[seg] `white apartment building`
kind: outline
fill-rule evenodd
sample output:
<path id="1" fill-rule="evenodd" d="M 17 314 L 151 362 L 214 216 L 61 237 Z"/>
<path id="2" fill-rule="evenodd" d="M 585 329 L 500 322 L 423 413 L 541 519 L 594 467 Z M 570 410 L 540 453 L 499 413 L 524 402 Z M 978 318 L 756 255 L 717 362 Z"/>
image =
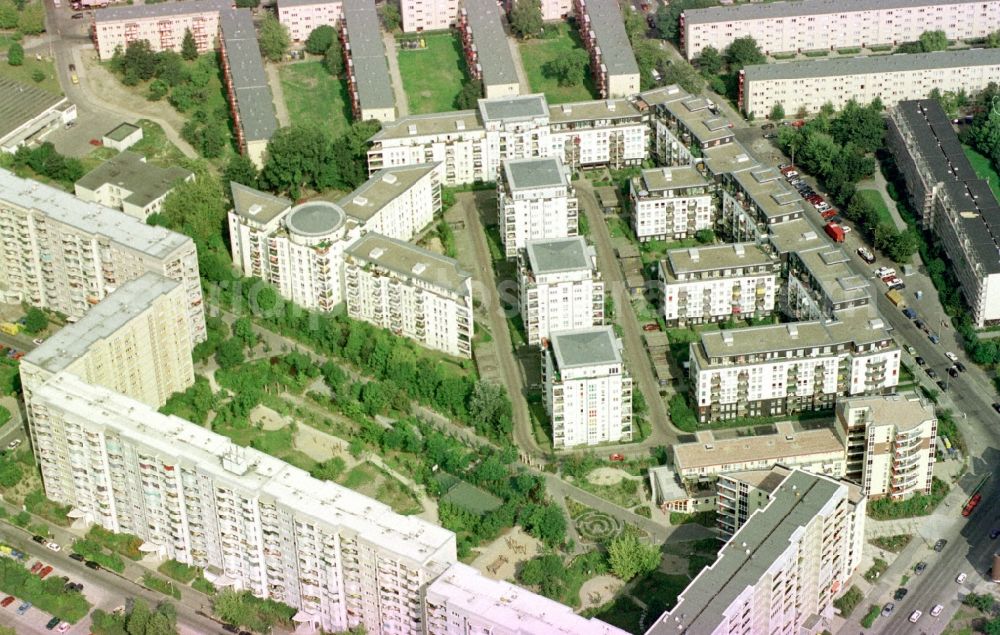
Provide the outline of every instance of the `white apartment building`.
<path id="1" fill-rule="evenodd" d="M 234 264 L 248 276 L 257 277 L 276 286 L 282 296 L 303 307 L 328 312 L 343 300 L 343 251 L 364 232 L 383 233 L 393 239 L 408 240 L 432 221 L 441 204 L 436 164 L 427 164 L 388 169 L 378 172 L 355 191 L 336 202 L 312 200 L 293 207 L 292 201 L 232 183 L 234 206 L 228 216 Z"/>
<path id="2" fill-rule="evenodd" d="M 653 240 L 682 239 L 692 236 L 698 231 L 714 228 L 716 207 L 713 195 L 714 188 L 700 171 L 690 165 L 647 169 L 629 181 L 629 196 L 631 208 L 631 224 L 637 238 L 642 242 Z"/>
<path id="3" fill-rule="evenodd" d="M 251 591 L 257 597 L 271 598 L 299 609 L 295 621 L 317 630 L 338 631 L 363 625 L 369 633 L 424 635 L 423 591 L 434 578 L 457 560 L 454 533 L 413 516 L 401 516 L 383 504 L 337 484 L 312 478 L 307 472 L 253 449 L 236 446 L 230 439 L 106 389 L 88 384 L 70 373 L 61 373 L 37 388 L 26 407 L 47 497 L 72 507 L 69 517 L 142 538 L 144 552 L 202 568 L 217 587 Z"/>
<path id="4" fill-rule="evenodd" d="M 182 0 L 184 1 L 142 5 L 120 5 L 94 10 L 91 32 L 101 61 L 110 60 L 118 46 L 125 49 L 130 42 L 147 39 L 153 52 L 168 50 L 180 52 L 186 30 L 191 30 L 200 53 L 204 53 L 214 48 L 216 36 L 218 32 L 220 12 L 231 8 L 230 2 L 223 0 Z"/>
<path id="5" fill-rule="evenodd" d="M 801 0 L 794 2 L 743 4 L 685 11 L 680 18 L 681 47 L 689 60 L 696 58 L 705 47 L 712 46 L 722 53 L 737 37 L 752 36 L 766 55 L 782 52 L 800 52 L 810 50 L 869 47 L 875 45 L 895 45 L 917 40 L 924 31 L 944 30 L 949 39 L 985 38 L 1000 21 L 1000 0 L 868 0 Z"/>
<path id="6" fill-rule="evenodd" d="M 766 317 L 774 311 L 781 264 L 776 256 L 754 243 L 735 243 L 685 249 L 675 249 L 667 252 L 667 259 L 657 262 L 661 312 L 668 325 L 687 325 L 733 318 Z"/>
<path id="7" fill-rule="evenodd" d="M 190 238 L 163 228 L 150 226 L 134 217 L 96 203 L 87 203 L 57 188 L 19 177 L 6 170 L 0 170 L 0 293 L 6 302 L 24 302 L 78 319 L 121 285 L 150 271 L 182 283 L 185 291 L 185 306 L 192 342 L 201 342 L 205 337 L 205 322 L 196 248 Z"/>
<path id="8" fill-rule="evenodd" d="M 808 112 L 817 112 L 827 102 L 840 110 L 850 99 L 864 105 L 877 98 L 890 107 L 900 101 L 926 98 L 933 90 L 977 93 L 989 84 L 1000 81 L 1000 50 L 978 48 L 917 54 L 866 56 L 846 58 L 794 61 L 785 63 L 748 66 L 740 71 L 739 104 L 743 111 L 759 117 L 767 115 L 776 104 L 780 104 L 785 112 L 793 113 L 803 109 Z"/>
<path id="9" fill-rule="evenodd" d="M 519 95 L 520 86 L 515 63 L 508 39 L 501 21 L 500 9 L 496 0 L 464 0 L 464 5 L 459 12 L 458 25 L 466 61 L 466 66 L 472 78 L 481 82 L 484 95 L 487 99 Z"/>
<path id="10" fill-rule="evenodd" d="M 495 182 L 501 161 L 527 158 L 558 157 L 571 168 L 594 165 L 606 165 L 616 168 L 638 164 L 648 157 L 650 132 L 645 113 L 635 104 L 625 99 L 582 102 L 549 107 L 543 94 L 480 100 L 478 110 L 411 116 L 387 124 L 369 140 L 368 162 L 370 173 L 386 167 L 434 161 L 442 163 L 442 184 L 450 186 L 479 182 Z"/>
<path id="11" fill-rule="evenodd" d="M 162 168 L 147 162 L 144 156 L 128 151 L 124 151 L 96 167 L 75 183 L 74 188 L 75 195 L 82 200 L 118 209 L 129 215 L 144 221 L 152 214 L 160 212 L 167 195 L 181 182 L 194 181 L 194 172 L 178 167 Z"/>
<path id="12" fill-rule="evenodd" d="M 869 280 L 856 274 L 850 266 L 851 258 L 842 247 L 831 245 L 827 240 L 817 241 L 807 239 L 795 240 L 786 246 L 780 237 L 775 243 L 780 252 L 785 254 L 787 278 L 782 310 L 786 315 L 798 320 L 833 319 L 839 310 L 871 305 L 871 284 Z M 818 242 L 821 246 L 812 246 L 811 242 Z"/>
<path id="13" fill-rule="evenodd" d="M 581 38 L 590 56 L 590 70 L 601 97 L 606 98 L 630 97 L 637 94 L 640 88 L 639 68 L 626 32 L 624 26 L 623 18 L 617 0 L 574 0 L 574 11 Z"/>
<path id="14" fill-rule="evenodd" d="M 570 238 L 528 241 L 525 249 L 518 254 L 519 310 L 526 333 L 527 345 L 546 345 L 551 333 L 558 331 L 573 330 L 602 325 L 604 320 L 604 285 L 597 267 L 595 248 L 587 245 L 585 238 L 577 236 Z"/>
<path id="15" fill-rule="evenodd" d="M 942 244 L 970 309 L 973 322 L 979 327 L 1000 322 L 1000 206 L 987 181 L 979 179 L 963 150 L 947 116 L 935 100 L 903 101 L 891 112 L 888 124 L 887 143 L 905 180 L 908 195 L 916 210 L 922 226 L 932 231 Z"/>
<path id="16" fill-rule="evenodd" d="M 812 409 L 832 408 L 837 397 L 877 393 L 889 390 L 899 382 L 900 351 L 880 317 L 871 317 L 867 307 L 838 312 L 836 320 L 792 322 L 787 324 L 702 333 L 700 341 L 691 344 L 690 379 L 699 421 L 705 422 L 747 416 L 777 416 Z"/>
<path id="17" fill-rule="evenodd" d="M 860 562 L 866 516 L 865 499 L 852 484 L 795 469 L 775 491 L 768 504 L 754 513 L 723 547 L 715 563 L 702 570 L 680 595 L 673 609 L 659 617 L 646 635 L 755 633 L 817 633 L 830 626 L 834 613 L 833 601 L 845 591 Z"/>
<path id="18" fill-rule="evenodd" d="M 155 408 L 162 407 L 173 393 L 185 390 L 195 381 L 191 354 L 192 346 L 185 309 L 186 291 L 180 283 L 153 273 L 146 273 L 124 284 L 98 304 L 77 322 L 67 325 L 21 359 L 20 374 L 26 400 L 30 400 L 36 387 L 62 371 L 70 372 L 89 383 L 113 390 Z"/>
<path id="19" fill-rule="evenodd" d="M 557 158 L 508 160 L 503 163 L 497 182 L 498 214 L 500 236 L 508 258 L 514 258 L 532 240 L 562 238 L 576 236 L 578 232 L 578 204 L 567 167 Z"/>
<path id="20" fill-rule="evenodd" d="M 569 607 L 506 582 L 485 577 L 475 569 L 461 563 L 454 563 L 428 587 L 425 599 L 427 635 L 574 635 L 627 635 L 624 631 L 593 618 L 588 619 L 578 615 Z"/>
<path id="21" fill-rule="evenodd" d="M 770 502 L 773 493 L 791 473 L 790 469 L 782 465 L 776 465 L 767 469 L 763 469 L 731 472 L 720 474 L 715 484 L 716 492 L 716 519 L 719 530 L 728 540 L 757 510 L 765 508 Z"/>
<path id="22" fill-rule="evenodd" d="M 861 484 L 862 493 L 871 498 L 889 497 L 898 500 L 918 494 L 930 494 L 936 453 L 937 418 L 933 405 L 913 393 L 880 396 L 847 398 L 837 402 L 836 428 L 847 444 L 848 460 L 848 477 Z"/>
<path id="23" fill-rule="evenodd" d="M 699 165 L 698 158 L 703 158 L 711 173 L 717 176 L 723 172 L 712 167 L 714 162 L 708 155 L 709 150 L 722 148 L 739 149 L 745 156 L 746 167 L 754 165 L 736 141 L 732 123 L 722 115 L 714 103 L 702 97 L 691 95 L 675 84 L 641 93 L 635 101 L 642 111 L 648 112 L 652 138 L 649 151 L 660 165 L 674 167 L 678 166 Z"/>
<path id="24" fill-rule="evenodd" d="M 542 351 L 543 359 L 542 365 L 545 405 L 553 428 L 553 448 L 560 449 L 610 442 L 628 441 L 632 440 L 632 381 L 624 366 L 621 355 L 621 344 L 610 326 L 550 333 L 550 346 Z"/>
<path id="25" fill-rule="evenodd" d="M 347 313 L 350 317 L 366 321 L 414 340 L 424 346 L 460 357 L 471 357 L 471 343 L 474 331 L 471 275 L 463 270 L 456 261 L 404 242 L 373 233 L 368 233 L 344 251 Z"/>
<path id="26" fill-rule="evenodd" d="M 407 33 L 412 32 L 443 30 L 449 29 L 455 23 L 459 13 L 459 0 L 400 0 L 400 10 L 402 21 L 402 30 Z"/>
<path id="27" fill-rule="evenodd" d="M 343 16 L 343 0 L 279 0 L 277 4 L 277 16 L 280 22 L 288 28 L 290 37 L 294 43 L 303 43 L 315 29 L 321 26 L 328 26 L 335 27 Z"/>

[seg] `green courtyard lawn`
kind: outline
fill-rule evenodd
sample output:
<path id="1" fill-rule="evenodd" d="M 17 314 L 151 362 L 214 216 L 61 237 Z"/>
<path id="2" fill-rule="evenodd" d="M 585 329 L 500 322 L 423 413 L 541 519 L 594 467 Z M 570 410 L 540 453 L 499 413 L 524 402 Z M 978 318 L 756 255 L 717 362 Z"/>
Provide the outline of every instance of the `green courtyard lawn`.
<path id="1" fill-rule="evenodd" d="M 981 154 L 969 146 L 962 146 L 973 168 L 979 177 L 988 181 L 993 192 L 996 197 L 1000 198 L 1000 176 L 994 169 L 989 158 Z"/>
<path id="2" fill-rule="evenodd" d="M 10 66 L 5 60 L 0 63 L 0 77 L 5 77 L 27 85 L 38 87 L 57 95 L 63 94 L 56 75 L 54 62 L 44 59 L 40 61 L 35 58 L 33 54 L 25 53 L 24 62 L 21 66 Z M 42 81 L 36 82 L 33 76 L 36 70 L 40 70 L 44 77 Z"/>
<path id="3" fill-rule="evenodd" d="M 350 102 L 345 81 L 332 77 L 318 60 L 281 66 L 279 73 L 291 124 L 311 123 L 322 127 L 336 138 L 348 130 L 351 120 Z"/>
<path id="4" fill-rule="evenodd" d="M 879 224 L 887 224 L 892 227 L 896 227 L 889 210 L 882 196 L 877 190 L 867 189 L 857 190 L 857 194 L 872 204 L 878 215 Z"/>
<path id="5" fill-rule="evenodd" d="M 461 45 L 457 36 L 451 33 L 440 33 L 421 36 L 427 45 L 424 49 L 397 49 L 398 63 L 409 105 L 410 114 L 419 114 L 450 111 L 455 109 L 455 101 L 465 81 L 465 63 L 463 59 Z"/>
<path id="6" fill-rule="evenodd" d="M 566 24 L 545 25 L 545 37 L 526 41 L 519 44 L 521 57 L 532 91 L 538 93 L 545 92 L 548 104 L 555 104 L 590 100 L 598 98 L 589 71 L 583 84 L 572 86 L 560 86 L 556 80 L 545 76 L 543 69 L 546 63 L 561 57 L 574 49 L 584 50 L 577 32 Z"/>

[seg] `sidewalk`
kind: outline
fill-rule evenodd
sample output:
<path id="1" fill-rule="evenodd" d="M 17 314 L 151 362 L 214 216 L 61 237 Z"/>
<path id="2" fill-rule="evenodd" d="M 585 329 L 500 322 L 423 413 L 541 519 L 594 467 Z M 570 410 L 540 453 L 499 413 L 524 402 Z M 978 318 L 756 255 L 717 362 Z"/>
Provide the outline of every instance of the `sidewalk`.
<path id="1" fill-rule="evenodd" d="M 386 56 L 388 63 L 396 105 L 397 119 L 407 116 L 409 112 L 408 102 L 401 75 L 399 68 L 398 61 L 395 38 L 391 33 L 383 32 L 383 40 Z"/>

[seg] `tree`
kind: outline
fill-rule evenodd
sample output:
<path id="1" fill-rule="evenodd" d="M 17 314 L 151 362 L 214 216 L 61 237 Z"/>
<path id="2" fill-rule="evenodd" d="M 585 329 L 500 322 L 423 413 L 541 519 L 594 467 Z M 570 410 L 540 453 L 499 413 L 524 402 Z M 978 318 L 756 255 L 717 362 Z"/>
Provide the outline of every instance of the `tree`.
<path id="1" fill-rule="evenodd" d="M 647 27 L 647 23 L 644 14 L 637 11 L 629 5 L 625 8 L 624 15 L 624 26 L 629 41 L 633 46 L 639 40 L 645 37 Z"/>
<path id="2" fill-rule="evenodd" d="M 344 72 L 344 64 L 343 51 L 339 45 L 333 45 L 326 50 L 322 64 L 327 71 L 334 77 L 338 77 Z"/>
<path id="3" fill-rule="evenodd" d="M 653 75 L 654 70 L 658 72 L 670 64 L 668 56 L 660 46 L 652 40 L 642 37 L 635 42 L 633 50 L 640 73 L 640 88 L 647 89 L 653 87 L 655 81 Z M 696 76 L 692 68 L 690 72 Z"/>
<path id="4" fill-rule="evenodd" d="M 14 42 L 10 44 L 8 51 L 8 64 L 11 66 L 19 66 L 23 65 L 24 59 L 24 50 L 20 43 Z"/>
<path id="5" fill-rule="evenodd" d="M 769 115 L 769 120 L 776 121 L 783 120 L 785 116 L 785 112 L 783 107 L 781 103 L 776 102 L 773 107 Z"/>
<path id="6" fill-rule="evenodd" d="M 626 530 L 612 540 L 608 547 L 608 562 L 614 575 L 627 582 L 637 575 L 644 574 L 656 570 L 660 563 L 662 556 L 659 547 L 641 542 L 634 531 Z"/>
<path id="7" fill-rule="evenodd" d="M 255 8 L 259 6 L 261 0 L 236 0 L 235 4 L 237 8 Z"/>
<path id="8" fill-rule="evenodd" d="M 153 77 L 157 68 L 157 55 L 152 51 L 148 40 L 143 39 L 130 42 L 124 51 L 117 66 L 124 77 L 130 80 L 147 81 Z M 115 60 L 113 58 L 112 67 L 116 66 Z"/>
<path id="9" fill-rule="evenodd" d="M 543 27 L 543 24 L 540 0 L 516 0 L 513 8 L 510 13 L 510 25 L 514 32 L 522 39 L 526 39 L 537 36 Z"/>
<path id="10" fill-rule="evenodd" d="M 327 189 L 336 182 L 335 176 L 331 173 L 334 151 L 333 144 L 325 129 L 307 124 L 297 124 L 276 131 L 269 142 L 267 149 L 267 159 L 261 174 L 261 181 L 274 190 L 288 192 L 296 198 L 301 188 L 307 186 L 317 190 Z"/>
<path id="11" fill-rule="evenodd" d="M 331 25 L 322 25 L 312 30 L 305 43 L 306 52 L 316 55 L 323 55 L 337 40 L 337 32 Z"/>
<path id="12" fill-rule="evenodd" d="M 226 204 L 221 185 L 217 177 L 205 171 L 196 174 L 195 180 L 178 184 L 165 199 L 161 213 L 167 222 L 167 226 L 174 230 L 189 236 L 200 246 L 207 245 L 213 239 L 221 234 L 226 222 Z"/>
<path id="13" fill-rule="evenodd" d="M 717 49 L 711 46 L 707 46 L 702 49 L 700 54 L 696 59 L 697 66 L 702 75 L 709 76 L 718 75 L 722 70 L 724 63 L 724 59 Z"/>
<path id="14" fill-rule="evenodd" d="M 675 60 L 664 68 L 663 81 L 665 85 L 676 84 L 686 91 L 692 94 L 699 94 L 704 87 L 704 81 L 689 63 L 683 60 Z"/>
<path id="15" fill-rule="evenodd" d="M 282 60 L 290 47 L 291 42 L 287 27 L 280 23 L 273 14 L 268 13 L 263 20 L 259 28 L 258 41 L 263 55 L 272 62 L 278 62 Z"/>
<path id="16" fill-rule="evenodd" d="M 703 229 L 697 231 L 694 236 L 697 241 L 702 244 L 710 244 L 715 242 L 716 237 L 714 231 L 710 229 Z"/>
<path id="17" fill-rule="evenodd" d="M 962 603 L 977 609 L 983 612 L 988 613 L 992 612 L 995 604 L 995 601 L 992 595 L 988 594 L 969 593 L 962 599 Z"/>
<path id="18" fill-rule="evenodd" d="M 394 1 L 390 0 L 382 5 L 379 9 L 379 14 L 382 24 L 386 31 L 392 32 L 400 28 L 401 22 L 400 10 L 398 4 Z"/>
<path id="19" fill-rule="evenodd" d="M 994 31 L 989 34 L 986 39 L 986 47 L 991 48 L 996 48 L 1000 47 L 1000 30 Z"/>
<path id="20" fill-rule="evenodd" d="M 529 534 L 540 539 L 548 545 L 553 547 L 562 543 L 565 539 L 566 525 L 565 516 L 560 508 L 554 505 L 531 505 L 526 507 L 524 515 L 520 522 Z"/>
<path id="21" fill-rule="evenodd" d="M 879 110 L 873 105 L 862 107 L 855 100 L 850 100 L 844 106 L 839 114 L 831 120 L 830 132 L 836 142 L 845 145 L 850 143 L 855 145 L 864 152 L 874 152 L 882 147 L 885 130 L 885 123 Z"/>
<path id="22" fill-rule="evenodd" d="M 192 32 L 190 29 L 185 29 L 184 36 L 182 42 L 181 55 L 185 60 L 192 61 L 198 58 L 198 47 Z"/>
<path id="23" fill-rule="evenodd" d="M 586 76 L 588 61 L 586 52 L 579 50 L 572 50 L 544 64 L 543 72 L 547 77 L 556 79 L 560 86 L 572 86 L 581 84 Z"/>
<path id="24" fill-rule="evenodd" d="M 18 18 L 17 27 L 20 32 L 25 35 L 36 35 L 45 31 L 45 12 L 44 5 L 40 2 L 36 2 L 25 6 L 21 11 Z"/>
<path id="25" fill-rule="evenodd" d="M 661 37 L 676 43 L 679 39 L 679 17 L 685 11 L 691 9 L 712 7 L 718 5 L 718 0 L 672 0 L 671 2 L 661 4 L 656 14 L 656 25 Z"/>
<path id="26" fill-rule="evenodd" d="M 476 382 L 470 397 L 468 408 L 471 421 L 475 424 L 476 429 L 490 437 L 504 439 L 510 435 L 512 428 L 512 406 L 504 388 L 496 384 L 485 381 Z"/>
<path id="27" fill-rule="evenodd" d="M 150 83 L 147 95 L 147 99 L 151 101 L 158 101 L 164 98 L 170 91 L 170 86 L 164 81 L 160 79 L 155 79 Z"/>
<path id="28" fill-rule="evenodd" d="M 221 369 L 226 370 L 241 364 L 245 361 L 244 348 L 244 343 L 235 336 L 221 343 L 215 355 L 216 361 Z"/>
<path id="29" fill-rule="evenodd" d="M 252 320 L 248 317 L 244 316 L 237 319 L 233 324 L 232 329 L 234 337 L 243 342 L 244 346 L 251 347 L 257 343 L 258 336 L 253 329 Z"/>
<path id="30" fill-rule="evenodd" d="M 255 165 L 250 158 L 244 155 L 236 154 L 228 163 L 223 171 L 223 186 L 227 193 L 231 192 L 230 188 L 225 186 L 234 182 L 256 189 L 258 181 L 258 171 Z"/>
<path id="31" fill-rule="evenodd" d="M 49 323 L 47 315 L 42 311 L 35 307 L 30 307 L 25 316 L 24 328 L 28 332 L 32 334 L 40 333 L 48 327 Z"/>
<path id="32" fill-rule="evenodd" d="M 948 41 L 946 33 L 942 30 L 937 30 L 933 31 L 926 31 L 921 34 L 918 40 L 920 48 L 923 52 L 927 52 L 942 51 L 948 49 Z"/>
<path id="33" fill-rule="evenodd" d="M 919 244 L 919 237 L 915 228 L 910 227 L 903 231 L 896 233 L 886 249 L 887 254 L 897 263 L 901 263 L 908 262 L 917 251 Z"/>
<path id="34" fill-rule="evenodd" d="M 766 59 L 759 47 L 755 39 L 751 36 L 745 36 L 733 40 L 726 50 L 726 59 L 730 66 L 730 70 L 737 71 L 748 65 L 761 64 L 765 63 Z"/>
<path id="35" fill-rule="evenodd" d="M 463 85 L 461 90 L 457 96 L 455 102 L 455 107 L 460 110 L 472 110 L 477 108 L 479 99 L 483 97 L 481 81 L 473 80 L 467 80 Z"/>
<path id="36" fill-rule="evenodd" d="M 19 15 L 18 9 L 12 0 L 0 0 L 0 28 L 5 29 L 15 29 L 18 23 Z"/>

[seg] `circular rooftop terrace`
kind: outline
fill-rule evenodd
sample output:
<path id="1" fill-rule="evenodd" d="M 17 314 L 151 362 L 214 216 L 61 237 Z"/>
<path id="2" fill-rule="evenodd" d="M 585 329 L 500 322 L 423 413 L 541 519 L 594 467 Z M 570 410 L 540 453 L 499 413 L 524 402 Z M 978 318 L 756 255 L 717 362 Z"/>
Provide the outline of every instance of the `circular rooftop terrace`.
<path id="1" fill-rule="evenodd" d="M 335 231 L 343 225 L 345 220 L 345 213 L 337 204 L 327 201 L 311 201 L 299 205 L 293 208 L 286 219 L 286 223 L 289 231 L 302 236 L 311 237 L 320 237 Z"/>

